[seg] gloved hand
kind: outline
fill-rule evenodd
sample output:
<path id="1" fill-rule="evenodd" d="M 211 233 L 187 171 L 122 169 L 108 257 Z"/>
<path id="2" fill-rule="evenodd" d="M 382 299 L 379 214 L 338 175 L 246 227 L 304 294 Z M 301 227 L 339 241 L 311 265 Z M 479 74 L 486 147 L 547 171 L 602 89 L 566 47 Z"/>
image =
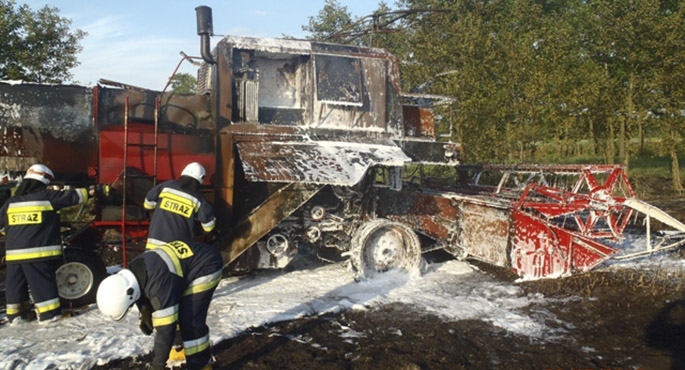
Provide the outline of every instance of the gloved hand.
<path id="1" fill-rule="evenodd" d="M 142 332 L 146 335 L 150 335 L 153 333 L 154 329 L 152 322 L 152 313 L 149 307 L 144 305 L 139 308 L 140 313 L 139 316 L 140 321 L 139 326 Z"/>
<path id="2" fill-rule="evenodd" d="M 216 227 L 213 230 L 205 234 L 202 241 L 208 244 L 212 244 L 221 238 L 222 234 L 221 236 L 220 228 Z"/>

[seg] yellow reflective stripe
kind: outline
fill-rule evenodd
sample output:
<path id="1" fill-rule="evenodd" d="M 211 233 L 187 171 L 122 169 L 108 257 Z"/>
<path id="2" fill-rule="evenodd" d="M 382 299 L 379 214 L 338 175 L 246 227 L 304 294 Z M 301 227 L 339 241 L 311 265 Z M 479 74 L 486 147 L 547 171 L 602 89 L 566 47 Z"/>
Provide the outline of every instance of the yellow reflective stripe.
<path id="1" fill-rule="evenodd" d="M 180 260 L 189 258 L 194 256 L 192 248 L 187 244 L 179 240 L 177 240 L 165 244 L 165 247 L 168 247 L 167 252 L 171 252 Z"/>
<path id="2" fill-rule="evenodd" d="M 210 343 L 209 338 L 209 334 L 207 334 L 201 338 L 193 340 L 187 341 L 183 341 L 184 350 L 186 357 L 203 351 L 209 348 Z"/>
<path id="3" fill-rule="evenodd" d="M 14 213 L 35 212 L 52 211 L 53 209 L 52 204 L 48 201 L 29 201 L 25 202 L 20 202 L 12 203 L 8 205 L 7 213 L 10 214 Z"/>
<path id="4" fill-rule="evenodd" d="M 81 204 L 85 202 L 88 198 L 88 189 L 84 188 L 78 188 L 74 190 L 77 190 L 79 196 L 79 200 L 78 204 Z"/>
<path id="5" fill-rule="evenodd" d="M 44 313 L 50 311 L 60 308 L 60 300 L 59 298 L 55 298 L 47 301 L 36 303 L 35 304 L 36 310 L 38 314 Z"/>
<path id="6" fill-rule="evenodd" d="M 154 249 L 164 244 L 166 244 L 166 242 L 156 239 L 152 238 L 148 238 L 146 244 L 146 249 Z"/>
<path id="7" fill-rule="evenodd" d="M 185 197 L 178 195 L 170 193 L 167 193 L 163 192 L 160 196 L 160 198 L 169 199 L 187 206 L 191 208 L 195 208 L 195 203 L 191 200 Z"/>
<path id="8" fill-rule="evenodd" d="M 152 312 L 152 316 L 153 326 L 156 327 L 164 326 L 173 324 L 178 321 L 178 312 L 179 306 L 175 305 L 170 307 L 160 310 Z"/>
<path id="9" fill-rule="evenodd" d="M 7 304 L 6 307 L 6 314 L 9 315 L 17 315 L 21 313 L 21 304 Z"/>
<path id="10" fill-rule="evenodd" d="M 6 250 L 6 261 L 14 261 L 25 260 L 49 257 L 58 256 L 62 255 L 62 250 L 60 245 L 52 245 L 54 246 L 35 247 L 31 248 L 19 249 L 10 249 Z"/>
<path id="11" fill-rule="evenodd" d="M 175 269 L 175 273 L 180 276 L 183 277 L 183 273 L 181 265 L 178 256 L 169 244 L 165 244 L 157 248 L 162 250 L 166 254 L 167 254 L 172 262 Z"/>
<path id="12" fill-rule="evenodd" d="M 215 219 L 212 219 L 212 220 L 206 223 L 202 223 L 201 225 L 203 229 L 205 232 L 209 232 L 213 230 L 215 226 Z"/>
<path id="13" fill-rule="evenodd" d="M 153 209 L 156 207 L 156 202 L 154 201 L 150 201 L 146 199 L 144 201 L 144 208 L 148 210 L 152 210 Z"/>
<path id="14" fill-rule="evenodd" d="M 180 264 L 180 260 L 176 257 L 173 251 L 165 251 L 170 247 L 163 245 L 151 250 L 151 251 L 158 254 L 163 260 L 167 267 L 170 272 L 179 276 L 183 278 L 183 272 Z"/>
<path id="15" fill-rule="evenodd" d="M 198 199 L 186 193 L 173 189 L 169 188 L 165 188 L 159 195 L 160 198 L 167 198 L 186 205 L 191 207 L 196 210 L 199 208 L 200 203 Z"/>
<path id="16" fill-rule="evenodd" d="M 42 218 L 43 212 L 39 211 L 34 211 L 30 212 L 8 212 L 7 217 L 7 222 L 9 226 L 30 225 L 34 225 L 41 224 L 43 220 Z"/>
<path id="17" fill-rule="evenodd" d="M 46 211 L 52 211 L 53 207 L 49 201 L 27 201 L 25 202 L 18 202 L 9 204 L 7 210 L 8 224 L 11 226 L 38 224 L 42 223 L 42 214 Z"/>
<path id="18" fill-rule="evenodd" d="M 221 270 L 220 270 L 210 275 L 206 275 L 196 279 L 192 281 L 189 285 L 190 286 L 183 291 L 183 296 L 185 296 L 202 292 L 207 291 L 217 286 L 221 279 Z"/>

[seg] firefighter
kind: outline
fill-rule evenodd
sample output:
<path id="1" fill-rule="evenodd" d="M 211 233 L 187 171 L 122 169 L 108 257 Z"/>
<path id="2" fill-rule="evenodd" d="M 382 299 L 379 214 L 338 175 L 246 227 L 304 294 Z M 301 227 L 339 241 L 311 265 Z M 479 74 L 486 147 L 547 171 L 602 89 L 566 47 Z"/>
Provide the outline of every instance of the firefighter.
<path id="1" fill-rule="evenodd" d="M 192 241 L 174 241 L 146 251 L 135 257 L 126 268 L 108 277 L 101 282 L 97 292 L 97 306 L 103 314 L 116 321 L 120 321 L 135 302 L 139 312 L 140 330 L 149 336 L 156 329 L 151 369 L 163 369 L 175 340 L 177 323 L 180 328 L 188 369 L 211 369 L 211 357 L 209 337 L 209 329 L 206 323 L 207 313 L 214 291 L 221 278 L 223 261 L 217 250 L 209 244 Z"/>
<path id="2" fill-rule="evenodd" d="M 62 261 L 62 254 L 59 209 L 85 202 L 88 198 L 89 190 L 84 188 L 63 191 L 47 189 L 54 176 L 53 172 L 46 166 L 41 164 L 33 164 L 26 172 L 14 195 L 0 209 L 0 231 L 7 235 L 5 240 L 6 252 L 5 260 L 7 265 L 6 282 L 6 314 L 10 323 L 16 323 L 32 317 L 29 301 L 29 290 L 37 318 L 42 323 L 59 320 L 62 316 L 56 278 L 56 269 Z"/>
<path id="3" fill-rule="evenodd" d="M 154 187 L 147 193 L 143 206 L 148 210 L 154 210 L 149 227 L 146 249 L 151 249 L 168 242 L 177 240 L 190 241 L 195 239 L 195 231 L 196 221 L 199 221 L 203 230 L 208 233 L 214 229 L 216 220 L 212 206 L 204 197 L 200 189 L 206 175 L 205 168 L 196 161 L 187 165 L 183 170 L 178 180 L 171 180 L 161 183 Z"/>

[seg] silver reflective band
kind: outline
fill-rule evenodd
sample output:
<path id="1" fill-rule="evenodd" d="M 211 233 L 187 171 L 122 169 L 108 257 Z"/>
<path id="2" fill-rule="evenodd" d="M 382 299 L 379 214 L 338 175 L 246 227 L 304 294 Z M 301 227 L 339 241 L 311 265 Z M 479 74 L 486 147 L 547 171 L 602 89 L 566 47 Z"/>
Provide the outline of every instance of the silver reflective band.
<path id="1" fill-rule="evenodd" d="M 183 271 L 179 268 L 177 271 L 176 266 L 171 256 L 164 251 L 163 249 L 159 248 L 154 248 L 156 249 L 151 249 L 151 251 L 159 255 L 167 266 L 168 270 L 172 273 L 182 277 L 183 275 Z"/>

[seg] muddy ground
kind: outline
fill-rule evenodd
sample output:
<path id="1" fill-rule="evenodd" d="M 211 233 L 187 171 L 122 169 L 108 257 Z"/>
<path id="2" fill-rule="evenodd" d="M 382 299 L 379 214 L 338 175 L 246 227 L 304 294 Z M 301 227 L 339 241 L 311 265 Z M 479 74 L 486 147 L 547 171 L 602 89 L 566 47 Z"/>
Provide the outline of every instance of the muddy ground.
<path id="1" fill-rule="evenodd" d="M 544 304 L 526 307 L 531 313 L 552 312 L 545 324 L 549 327 L 563 329 L 567 334 L 562 337 L 535 339 L 513 334 L 483 321 L 473 320 L 450 322 L 403 304 L 390 304 L 366 311 L 355 311 L 313 317 L 250 329 L 239 336 L 212 346 L 216 361 L 214 369 L 441 369 L 561 369 L 565 370 L 588 369 L 685 369 L 685 293 L 683 279 L 685 271 L 658 271 L 599 269 L 589 273 L 562 279 L 520 283 L 520 287 L 529 294 L 542 294 L 547 298 Z M 95 369 L 143 369 L 150 355 L 116 361 Z M 685 200 L 667 200 L 662 204 L 656 201 L 651 202 L 685 220 Z M 502 281 L 514 283 L 515 277 L 506 270 L 475 263 L 482 271 Z M 685 258 L 685 252 L 675 252 L 673 258 Z M 344 337 L 343 329 L 358 335 Z M 4 283 L 4 268 L 0 268 L 1 279 Z"/>
<path id="2" fill-rule="evenodd" d="M 252 328 L 238 337 L 217 344 L 212 348 L 216 358 L 215 369 L 417 369 L 584 369 L 685 369 L 685 298 L 680 276 L 669 276 L 664 272 L 647 273 L 635 270 L 619 271 L 598 271 L 566 279 L 520 284 L 530 294 L 542 293 L 549 298 L 543 306 L 529 306 L 527 310 L 552 312 L 546 326 L 564 329 L 568 334 L 560 338 L 545 338 L 537 340 L 513 334 L 485 322 L 476 320 L 450 322 L 402 304 L 391 304 L 368 311 L 351 311 L 336 315 L 327 315 L 280 323 L 266 327 Z M 98 369 L 145 369 L 141 362 L 150 357 L 113 362 Z M 479 265 L 485 272 L 505 281 L 515 279 L 505 271 Z M 343 329 L 357 334 L 351 337 L 342 336 Z"/>
<path id="3" fill-rule="evenodd" d="M 564 329 L 568 334 L 562 337 L 537 340 L 514 334 L 485 322 L 477 320 L 450 322 L 403 304 L 386 305 L 367 311 L 350 311 L 335 315 L 325 315 L 250 329 L 239 336 L 215 345 L 212 350 L 216 358 L 215 369 L 322 369 L 380 369 L 471 369 L 596 370 L 641 369 L 646 370 L 685 369 L 685 271 L 600 270 L 563 279 L 521 283 L 520 287 L 529 294 L 542 294 L 548 298 L 543 306 L 530 306 L 526 310 L 553 313 L 545 324 L 550 327 Z M 680 219 L 685 219 L 685 199 L 654 199 L 649 201 Z M 144 369 L 145 357 L 128 359 L 109 364 L 99 369 Z M 505 270 L 478 264 L 480 269 L 502 281 L 513 282 L 517 278 Z M 342 337 L 343 327 L 359 334 L 352 337 Z M 675 252 L 673 258 L 685 258 L 685 252 Z"/>

